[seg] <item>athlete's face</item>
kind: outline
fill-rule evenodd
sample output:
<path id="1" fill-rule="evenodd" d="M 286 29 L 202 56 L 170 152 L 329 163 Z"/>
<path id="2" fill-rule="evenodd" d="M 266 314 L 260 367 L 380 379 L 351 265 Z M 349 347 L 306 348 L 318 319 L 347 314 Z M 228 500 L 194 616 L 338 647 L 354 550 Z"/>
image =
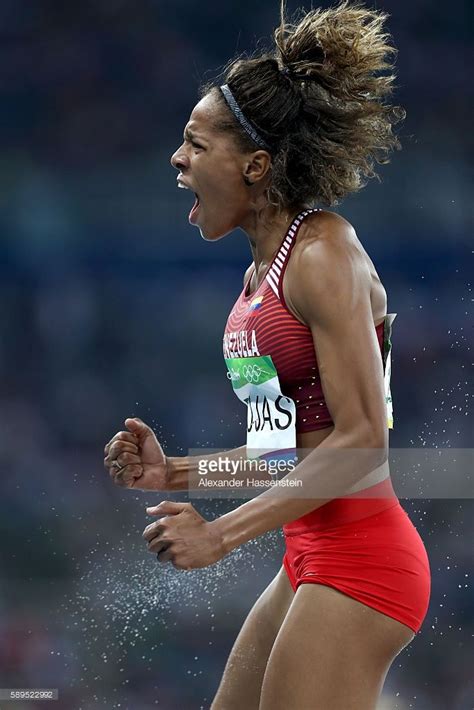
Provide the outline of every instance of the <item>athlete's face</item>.
<path id="1" fill-rule="evenodd" d="M 197 195 L 189 216 L 189 223 L 198 226 L 204 239 L 209 240 L 217 240 L 245 222 L 248 218 L 252 202 L 243 176 L 251 174 L 253 154 L 241 154 L 231 135 L 215 129 L 216 112 L 226 111 L 212 94 L 208 94 L 196 105 L 184 130 L 184 141 L 171 158 L 171 164 L 180 172 L 177 178 L 178 186 L 188 188 Z"/>

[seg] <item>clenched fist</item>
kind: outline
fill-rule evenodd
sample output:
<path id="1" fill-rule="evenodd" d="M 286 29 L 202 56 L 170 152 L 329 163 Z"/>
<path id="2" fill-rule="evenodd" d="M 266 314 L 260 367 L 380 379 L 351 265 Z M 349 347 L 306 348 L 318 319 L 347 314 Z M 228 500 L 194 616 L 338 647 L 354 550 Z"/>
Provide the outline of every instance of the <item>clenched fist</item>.
<path id="1" fill-rule="evenodd" d="M 147 526 L 144 531 L 143 536 L 148 543 L 148 550 L 156 554 L 160 562 L 170 562 L 178 569 L 187 570 L 205 567 L 218 561 L 226 554 L 223 537 L 219 529 L 219 520 L 207 521 L 198 513 L 190 503 L 162 501 L 159 505 L 147 508 L 147 513 L 158 517 L 157 521 Z"/>
<path id="2" fill-rule="evenodd" d="M 104 448 L 104 464 L 116 484 L 123 487 L 147 490 L 167 490 L 169 483 L 169 474 L 167 458 L 152 429 L 139 418 L 130 418 L 125 420 L 125 425 L 129 431 L 121 431 L 114 435 Z"/>

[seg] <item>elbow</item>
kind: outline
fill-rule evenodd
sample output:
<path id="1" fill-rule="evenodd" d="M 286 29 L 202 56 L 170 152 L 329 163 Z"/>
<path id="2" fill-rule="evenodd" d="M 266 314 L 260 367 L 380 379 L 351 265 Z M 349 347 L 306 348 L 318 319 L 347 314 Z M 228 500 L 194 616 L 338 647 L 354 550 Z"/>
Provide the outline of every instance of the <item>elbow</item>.
<path id="1" fill-rule="evenodd" d="M 360 428 L 358 439 L 358 447 L 365 449 L 370 450 L 371 458 L 378 467 L 383 464 L 388 460 L 389 450 L 388 427 L 381 427 L 379 423 L 368 421 Z"/>

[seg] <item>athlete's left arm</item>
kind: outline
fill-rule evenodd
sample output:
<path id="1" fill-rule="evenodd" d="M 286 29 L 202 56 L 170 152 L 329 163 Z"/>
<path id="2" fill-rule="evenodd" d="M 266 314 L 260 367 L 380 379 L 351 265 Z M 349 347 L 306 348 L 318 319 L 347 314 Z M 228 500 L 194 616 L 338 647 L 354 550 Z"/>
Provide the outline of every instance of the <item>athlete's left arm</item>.
<path id="1" fill-rule="evenodd" d="M 212 523 L 223 537 L 225 551 L 229 551 L 246 541 L 298 518 L 341 495 L 386 461 L 388 456 L 388 436 L 382 359 L 373 320 L 370 293 L 371 280 L 367 263 L 351 233 L 353 228 L 341 218 L 335 218 L 329 230 L 308 241 L 292 258 L 287 279 L 288 290 L 292 304 L 311 329 L 325 400 L 334 423 L 334 431 L 283 479 L 283 485 L 275 486 Z"/>

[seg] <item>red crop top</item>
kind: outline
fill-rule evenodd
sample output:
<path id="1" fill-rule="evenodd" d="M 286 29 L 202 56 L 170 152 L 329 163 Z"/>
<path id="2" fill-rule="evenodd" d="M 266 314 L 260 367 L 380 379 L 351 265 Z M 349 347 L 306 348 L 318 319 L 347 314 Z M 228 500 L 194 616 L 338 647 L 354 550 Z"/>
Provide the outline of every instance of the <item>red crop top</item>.
<path id="1" fill-rule="evenodd" d="M 227 363 L 234 362 L 234 358 L 252 358 L 249 363 L 257 362 L 256 358 L 270 356 L 280 384 L 282 394 L 294 401 L 296 409 L 296 433 L 307 432 L 331 426 L 333 422 L 325 402 L 310 328 L 298 321 L 285 304 L 282 287 L 284 273 L 300 226 L 305 217 L 318 210 L 308 210 L 298 215 L 291 225 L 261 284 L 254 293 L 248 295 L 249 279 L 232 309 L 226 324 L 223 343 L 224 356 Z M 376 329 L 382 356 L 384 344 L 384 321 Z M 249 364 L 246 371 L 251 377 L 254 372 Z"/>

